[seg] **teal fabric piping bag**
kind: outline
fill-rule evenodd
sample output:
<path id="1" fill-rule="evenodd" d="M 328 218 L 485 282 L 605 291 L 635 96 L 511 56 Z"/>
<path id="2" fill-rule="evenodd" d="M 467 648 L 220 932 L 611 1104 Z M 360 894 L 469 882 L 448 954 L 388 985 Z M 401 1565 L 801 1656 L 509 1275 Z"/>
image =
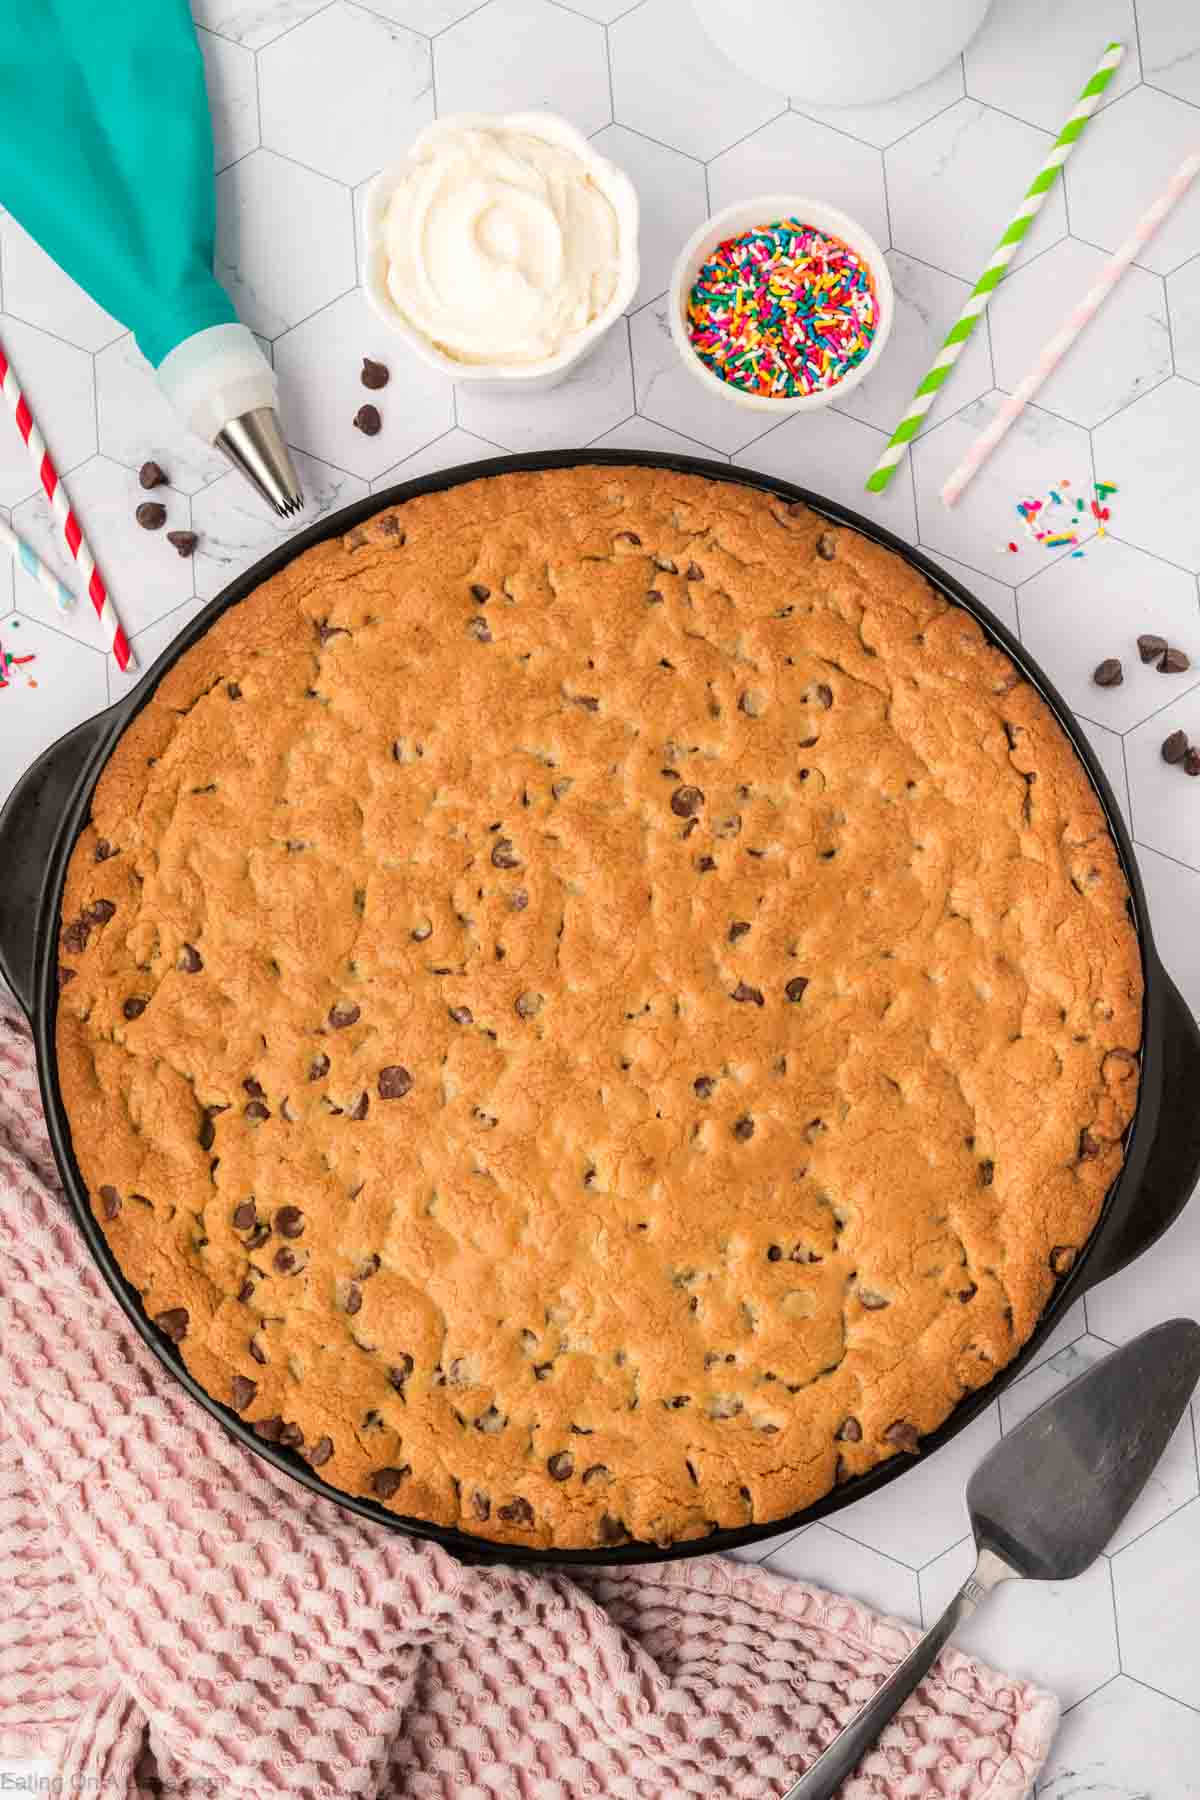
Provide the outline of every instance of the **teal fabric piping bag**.
<path id="1" fill-rule="evenodd" d="M 23 0 L 6 10 L 0 68 L 0 200 L 35 239 L 107 311 L 131 330 L 172 403 L 193 430 L 222 450 L 282 516 L 297 511 L 303 500 L 279 424 L 275 375 L 213 272 L 215 221 L 212 136 L 203 64 L 186 0 Z"/>

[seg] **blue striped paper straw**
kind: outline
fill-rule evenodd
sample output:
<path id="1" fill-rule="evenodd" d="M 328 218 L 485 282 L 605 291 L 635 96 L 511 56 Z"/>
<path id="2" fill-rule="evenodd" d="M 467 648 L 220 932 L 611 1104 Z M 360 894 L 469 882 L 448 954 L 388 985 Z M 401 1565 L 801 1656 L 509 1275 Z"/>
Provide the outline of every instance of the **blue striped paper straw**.
<path id="1" fill-rule="evenodd" d="M 53 597 L 59 609 L 65 611 L 75 607 L 77 595 L 54 572 L 45 565 L 30 546 L 14 532 L 4 520 L 0 518 L 0 545 L 7 550 L 18 566 L 22 568 L 49 594 Z"/>

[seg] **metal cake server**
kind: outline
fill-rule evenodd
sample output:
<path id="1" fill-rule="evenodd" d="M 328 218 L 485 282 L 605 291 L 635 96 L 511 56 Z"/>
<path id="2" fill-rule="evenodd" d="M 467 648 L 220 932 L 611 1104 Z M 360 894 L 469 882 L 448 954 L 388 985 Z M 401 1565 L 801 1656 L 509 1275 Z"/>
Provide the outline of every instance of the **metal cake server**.
<path id="1" fill-rule="evenodd" d="M 999 1582 L 1010 1579 L 1067 1580 L 1085 1572 L 1110 1539 L 1157 1464 L 1200 1378 L 1200 1324 L 1181 1319 L 1159 1324 L 1111 1354 L 1037 1409 L 984 1458 L 967 1484 L 967 1502 L 978 1552 L 975 1569 L 937 1622 L 782 1800 L 830 1800 L 934 1663 L 957 1626 L 972 1615 Z"/>

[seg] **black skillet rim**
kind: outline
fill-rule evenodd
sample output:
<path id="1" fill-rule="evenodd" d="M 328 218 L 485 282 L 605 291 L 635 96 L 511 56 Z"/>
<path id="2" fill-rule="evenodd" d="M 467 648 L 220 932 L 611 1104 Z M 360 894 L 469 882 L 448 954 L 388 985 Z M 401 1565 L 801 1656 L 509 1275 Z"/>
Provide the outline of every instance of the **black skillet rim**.
<path id="1" fill-rule="evenodd" d="M 189 1373 L 178 1350 L 155 1329 L 133 1284 L 124 1276 L 92 1212 L 76 1161 L 59 1085 L 54 1043 L 56 949 L 62 890 L 71 851 L 88 817 L 93 789 L 116 743 L 171 668 L 223 613 L 305 551 L 352 528 L 382 510 L 431 492 L 502 474 L 590 466 L 655 468 L 722 481 L 805 504 L 835 524 L 853 529 L 902 558 L 937 590 L 972 615 L 1048 704 L 1092 781 L 1120 856 L 1142 956 L 1144 983 L 1142 1066 L 1137 1110 L 1126 1134 L 1126 1160 L 1107 1194 L 1096 1225 L 1070 1272 L 1060 1279 L 1026 1345 L 985 1386 L 965 1395 L 937 1429 L 922 1439 L 922 1454 L 932 1454 L 983 1412 L 1026 1367 L 1087 1283 L 1087 1266 L 1098 1250 L 1119 1193 L 1140 1179 L 1152 1143 L 1161 1096 L 1164 974 L 1154 949 L 1143 886 L 1128 831 L 1096 756 L 1057 691 L 1005 626 L 955 578 L 886 529 L 839 504 L 785 480 L 724 463 L 667 453 L 584 449 L 513 454 L 462 465 L 394 485 L 333 512 L 267 553 L 210 601 L 147 670 L 131 694 L 108 709 L 111 721 L 92 747 L 55 840 L 41 893 L 34 991 L 34 1028 L 48 1128 L 71 1206 L 93 1256 L 130 1321 L 152 1352 L 189 1393 L 241 1443 L 316 1495 L 417 1540 L 432 1541 L 468 1560 L 571 1567 L 668 1561 L 744 1548 L 817 1521 L 888 1485 L 912 1466 L 909 1457 L 894 1456 L 788 1517 L 720 1531 L 665 1546 L 643 1543 L 581 1550 L 502 1543 L 390 1511 L 366 1496 L 353 1495 L 325 1483 L 298 1454 L 257 1438 L 250 1425 L 205 1390 Z"/>

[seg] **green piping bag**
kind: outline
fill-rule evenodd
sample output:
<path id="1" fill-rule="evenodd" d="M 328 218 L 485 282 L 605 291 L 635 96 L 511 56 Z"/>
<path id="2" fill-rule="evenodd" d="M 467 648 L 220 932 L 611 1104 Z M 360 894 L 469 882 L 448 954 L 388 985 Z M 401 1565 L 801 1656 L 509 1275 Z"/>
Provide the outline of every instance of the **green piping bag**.
<path id="1" fill-rule="evenodd" d="M 278 419 L 276 376 L 213 273 L 215 221 L 212 136 L 203 64 L 186 0 L 24 0 L 6 10 L 4 51 L 0 56 L 0 200 L 61 267 L 107 311 L 132 331 L 165 392 L 191 429 L 224 452 L 280 515 L 289 516 L 304 504 Z"/>

